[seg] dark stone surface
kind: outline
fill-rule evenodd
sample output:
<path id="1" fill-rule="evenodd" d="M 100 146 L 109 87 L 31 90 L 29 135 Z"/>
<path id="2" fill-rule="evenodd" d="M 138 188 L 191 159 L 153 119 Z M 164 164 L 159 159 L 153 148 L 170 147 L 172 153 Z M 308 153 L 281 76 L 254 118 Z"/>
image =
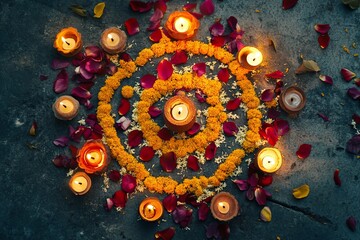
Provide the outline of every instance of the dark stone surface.
<path id="1" fill-rule="evenodd" d="M 297 119 L 289 119 L 291 130 L 277 145 L 284 155 L 286 162 L 274 178 L 274 182 L 268 189 L 273 195 L 273 201 L 268 203 L 274 218 L 269 224 L 258 221 L 260 208 L 256 203 L 245 200 L 245 194 L 240 192 L 229 181 L 226 190 L 232 192 L 239 200 L 242 210 L 241 215 L 230 222 L 231 239 L 274 239 L 278 236 L 282 239 L 360 239 L 359 233 L 350 231 L 345 225 L 346 217 L 353 215 L 360 220 L 360 208 L 358 197 L 360 160 L 344 151 L 346 141 L 355 133 L 350 125 L 352 113 L 359 113 L 359 104 L 348 97 L 345 91 L 353 84 L 342 81 L 339 71 L 343 66 L 360 74 L 359 59 L 351 55 L 360 51 L 351 47 L 353 41 L 360 46 L 360 10 L 351 11 L 338 0 L 301 0 L 292 10 L 282 11 L 281 1 L 216 0 L 216 13 L 201 20 L 202 27 L 197 36 L 199 40 L 206 41 L 209 27 L 217 17 L 224 20 L 232 15 L 238 18 L 240 25 L 245 29 L 244 44 L 259 46 L 267 62 L 253 78 L 262 89 L 272 85 L 264 80 L 264 74 L 278 69 L 283 70 L 290 68 L 284 80 L 287 85 L 297 84 L 304 89 L 308 97 L 307 106 Z M 85 46 L 97 44 L 102 30 L 110 26 L 121 26 L 128 17 L 135 17 L 140 21 L 141 33 L 128 39 L 135 46 L 128 51 L 134 57 L 141 48 L 150 46 L 145 29 L 151 13 L 139 14 L 131 12 L 127 1 L 106 1 L 105 15 L 100 19 L 81 18 L 71 13 L 67 8 L 75 1 L 20 0 L 5 0 L 0 3 L 0 28 L 2 33 L 0 37 L 0 82 L 0 152 L 2 156 L 0 163 L 0 204 L 0 239 L 152 239 L 156 231 L 175 225 L 166 213 L 161 224 L 140 221 L 137 211 L 140 201 L 145 197 L 144 193 L 134 194 L 121 214 L 115 211 L 105 212 L 101 204 L 119 187 L 112 184 L 107 194 L 102 191 L 102 177 L 93 177 L 93 187 L 89 193 L 80 197 L 74 196 L 67 187 L 66 172 L 54 167 L 50 160 L 56 155 L 63 153 L 63 149 L 56 148 L 52 143 L 55 138 L 67 132 L 68 123 L 56 120 L 50 107 L 57 97 L 51 88 L 57 72 L 50 69 L 50 61 L 58 55 L 52 46 L 55 35 L 62 27 L 75 26 L 82 34 Z M 334 77 L 334 86 L 329 86 L 319 81 L 316 74 L 295 75 L 294 71 L 301 61 L 300 54 L 306 59 L 316 60 L 322 69 L 320 73 Z M 205 239 L 204 225 L 211 223 L 210 217 L 205 224 L 197 221 L 195 212 L 190 231 L 177 228 L 175 239 Z M 329 23 L 331 42 L 327 50 L 321 50 L 317 43 L 318 34 L 312 29 L 315 23 Z M 305 183 L 309 184 L 311 192 L 308 198 L 296 201 L 292 196 L 292 189 Z M 305 160 L 298 160 L 295 153 L 301 143 L 313 144 L 311 156 Z M 172 11 L 181 9 L 183 2 L 170 0 L 165 17 Z M 333 183 L 332 174 L 338 167 L 344 185 L 338 187 Z M 28 131 L 34 118 L 39 126 L 36 138 L 29 136 Z M 97 1 L 76 1 L 91 12 Z M 320 111 L 332 119 L 325 124 L 317 115 Z M 267 45 L 270 38 L 276 43 L 277 52 Z M 104 82 L 100 77 L 94 88 L 95 93 Z M 89 113 L 82 107 L 77 120 Z M 49 80 L 39 81 L 39 74 L 49 75 Z M 342 45 L 348 46 L 352 54 L 344 53 Z M 26 146 L 30 144 L 37 145 L 35 150 Z M 96 105 L 96 95 L 91 101 Z M 116 162 L 109 167 L 117 168 Z"/>

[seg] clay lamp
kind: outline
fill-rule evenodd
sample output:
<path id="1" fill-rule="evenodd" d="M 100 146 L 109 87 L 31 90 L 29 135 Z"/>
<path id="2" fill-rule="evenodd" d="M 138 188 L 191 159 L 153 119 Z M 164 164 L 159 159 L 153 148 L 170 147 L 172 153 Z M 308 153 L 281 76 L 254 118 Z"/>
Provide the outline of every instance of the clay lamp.
<path id="1" fill-rule="evenodd" d="M 299 88 L 294 86 L 291 86 L 282 92 L 279 99 L 279 103 L 281 108 L 285 111 L 291 116 L 295 117 L 305 106 L 306 101 L 306 97 L 305 94 L 302 89 Z"/>
<path id="2" fill-rule="evenodd" d="M 74 98 L 70 96 L 66 95 L 59 97 L 55 102 L 52 107 L 55 117 L 61 120 L 71 120 L 78 114 L 79 110 L 79 102 Z"/>
<path id="3" fill-rule="evenodd" d="M 81 50 L 82 46 L 82 42 L 81 35 L 77 30 L 76 28 L 70 27 L 69 28 L 65 28 L 60 31 L 56 36 L 53 46 L 58 52 L 64 56 L 69 57 L 76 55 Z"/>
<path id="4" fill-rule="evenodd" d="M 232 219 L 236 216 L 238 215 L 240 208 L 238 202 L 234 196 L 227 192 L 220 192 L 213 197 L 211 201 L 210 209 L 213 216 L 215 218 L 221 221 L 228 221 Z"/>
<path id="5" fill-rule="evenodd" d="M 126 47 L 127 37 L 124 31 L 121 30 L 115 27 L 111 27 L 103 31 L 103 32 L 101 36 L 100 43 L 102 47 L 107 53 L 112 54 L 116 54 L 124 51 L 125 47 Z"/>
<path id="6" fill-rule="evenodd" d="M 79 168 L 83 169 L 89 174 L 97 172 L 102 172 L 108 164 L 108 153 L 107 149 L 103 143 L 99 140 L 91 140 L 86 142 L 78 152 L 77 157 L 77 161 L 79 165 Z"/>
<path id="7" fill-rule="evenodd" d="M 195 122 L 196 118 L 196 109 L 194 103 L 190 99 L 186 97 L 184 92 L 180 91 L 177 95 L 171 98 L 165 103 L 164 108 L 164 118 L 166 126 L 173 131 L 178 132 L 184 132 L 188 130 L 192 127 Z"/>
<path id="8" fill-rule="evenodd" d="M 247 47 L 243 47 L 238 54 L 237 59 L 241 66 L 242 66 L 247 69 L 252 70 L 256 69 L 261 64 L 263 60 L 263 56 L 262 54 L 258 49 L 254 47 L 246 46 Z"/>
<path id="9" fill-rule="evenodd" d="M 74 194 L 77 195 L 83 195 L 89 191 L 92 183 L 90 177 L 84 172 L 78 172 L 72 176 L 69 182 L 69 187 Z"/>
<path id="10" fill-rule="evenodd" d="M 191 13 L 184 11 L 176 11 L 172 13 L 171 13 L 165 25 L 165 28 L 170 36 L 175 39 L 180 40 L 184 40 L 192 38 L 196 33 L 200 25 L 200 23 Z"/>
<path id="11" fill-rule="evenodd" d="M 162 217 L 163 211 L 163 209 L 161 201 L 158 198 L 154 197 L 148 197 L 142 201 L 139 207 L 139 213 L 142 219 L 146 220 L 147 221 L 155 221 Z"/>
<path id="12" fill-rule="evenodd" d="M 274 173 L 278 170 L 279 170 L 282 165 L 283 159 L 281 153 L 277 148 L 270 147 L 266 147 L 259 150 L 255 157 L 255 166 L 261 171 L 265 173 L 270 173 L 268 174 Z"/>

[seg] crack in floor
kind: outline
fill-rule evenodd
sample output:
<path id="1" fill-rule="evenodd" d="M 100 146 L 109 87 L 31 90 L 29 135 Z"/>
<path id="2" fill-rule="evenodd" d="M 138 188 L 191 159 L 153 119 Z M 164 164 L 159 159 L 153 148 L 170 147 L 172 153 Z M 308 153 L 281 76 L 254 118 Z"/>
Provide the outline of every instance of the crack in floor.
<path id="1" fill-rule="evenodd" d="M 278 205 L 279 205 L 288 209 L 290 209 L 294 211 L 299 212 L 307 216 L 311 219 L 319 223 L 326 225 L 333 225 L 333 222 L 328 218 L 324 216 L 319 215 L 313 212 L 308 209 L 295 206 L 291 205 L 288 204 L 272 198 L 267 200 Z"/>

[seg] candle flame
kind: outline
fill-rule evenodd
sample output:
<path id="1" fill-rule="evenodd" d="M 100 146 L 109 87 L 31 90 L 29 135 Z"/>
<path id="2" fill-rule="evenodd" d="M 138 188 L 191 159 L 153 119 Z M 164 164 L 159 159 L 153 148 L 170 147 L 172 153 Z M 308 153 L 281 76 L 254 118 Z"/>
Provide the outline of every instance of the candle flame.
<path id="1" fill-rule="evenodd" d="M 76 181 L 73 182 L 76 184 L 82 185 L 82 182 Z"/>
<path id="2" fill-rule="evenodd" d="M 109 37 L 113 43 L 114 40 L 113 37 L 111 33 L 109 33 L 108 35 L 108 39 Z"/>
<path id="3" fill-rule="evenodd" d="M 65 43 L 68 45 L 70 45 L 70 42 L 69 44 L 63 36 L 61 38 L 64 44 Z"/>

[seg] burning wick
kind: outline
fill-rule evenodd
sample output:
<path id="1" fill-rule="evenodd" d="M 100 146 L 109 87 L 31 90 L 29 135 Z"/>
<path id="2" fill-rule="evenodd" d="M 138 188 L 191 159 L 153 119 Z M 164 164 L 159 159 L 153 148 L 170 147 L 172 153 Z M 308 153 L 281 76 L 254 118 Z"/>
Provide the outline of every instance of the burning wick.
<path id="1" fill-rule="evenodd" d="M 75 185 L 76 184 L 82 185 L 82 182 L 74 181 Z"/>

